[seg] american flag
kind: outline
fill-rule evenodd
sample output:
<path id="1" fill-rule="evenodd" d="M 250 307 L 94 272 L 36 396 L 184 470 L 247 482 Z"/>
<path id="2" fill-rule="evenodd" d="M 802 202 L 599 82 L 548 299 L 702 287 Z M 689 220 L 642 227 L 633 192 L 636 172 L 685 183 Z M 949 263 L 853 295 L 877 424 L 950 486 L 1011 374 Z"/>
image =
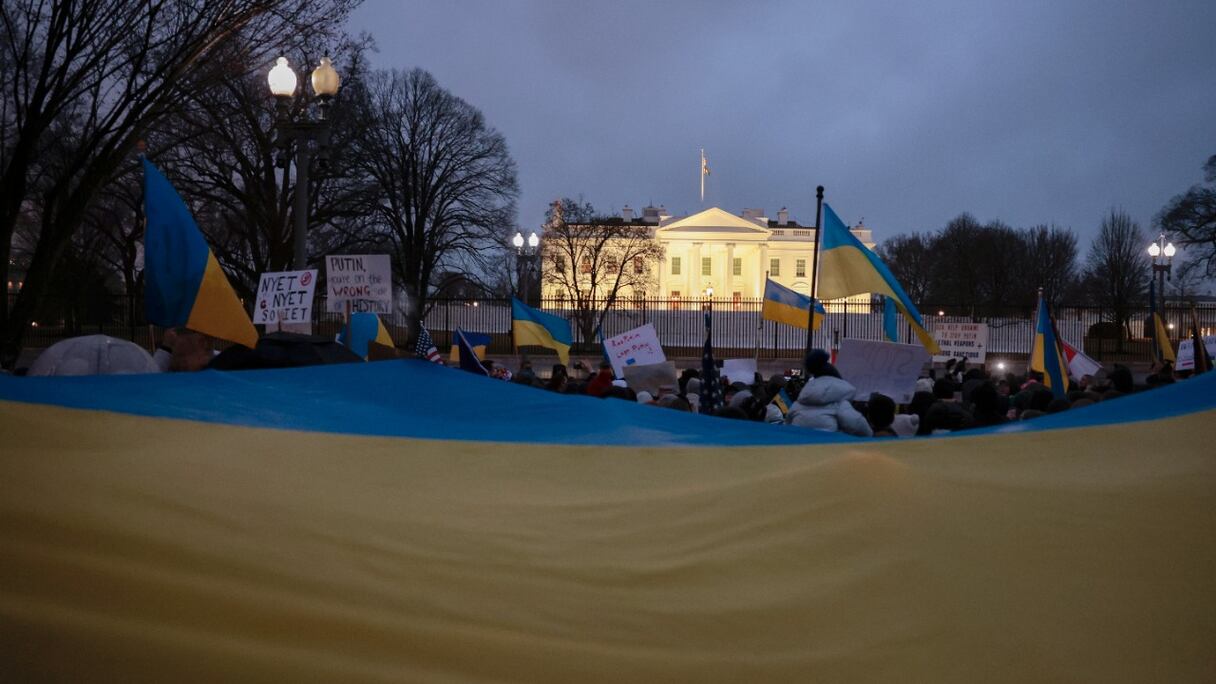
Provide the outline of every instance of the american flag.
<path id="1" fill-rule="evenodd" d="M 723 394 L 718 372 L 713 358 L 711 326 L 711 316 L 707 311 L 705 315 L 706 335 L 702 359 L 700 412 L 708 415 L 723 405 Z"/>
<path id="2" fill-rule="evenodd" d="M 434 363 L 442 363 L 442 360 L 437 350 L 429 333 L 425 327 L 421 327 L 415 347 L 415 353 L 419 358 L 423 358 Z"/>

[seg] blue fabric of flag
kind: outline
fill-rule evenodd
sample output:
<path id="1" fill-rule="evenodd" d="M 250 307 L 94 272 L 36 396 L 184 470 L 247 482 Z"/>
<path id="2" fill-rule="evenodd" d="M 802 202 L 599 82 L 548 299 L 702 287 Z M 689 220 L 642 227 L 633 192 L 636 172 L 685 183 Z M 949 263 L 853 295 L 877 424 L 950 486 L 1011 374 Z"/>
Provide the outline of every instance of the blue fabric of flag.
<path id="1" fill-rule="evenodd" d="M 892 298 L 884 296 L 883 301 L 883 325 L 884 335 L 888 341 L 895 343 L 899 343 L 898 316 L 898 311 L 895 302 Z"/>
<path id="2" fill-rule="evenodd" d="M 457 329 L 456 335 L 457 343 L 459 350 L 459 367 L 463 370 L 479 375 L 488 376 L 489 372 L 482 364 L 473 350 L 472 346 L 467 338 L 466 334 Z"/>

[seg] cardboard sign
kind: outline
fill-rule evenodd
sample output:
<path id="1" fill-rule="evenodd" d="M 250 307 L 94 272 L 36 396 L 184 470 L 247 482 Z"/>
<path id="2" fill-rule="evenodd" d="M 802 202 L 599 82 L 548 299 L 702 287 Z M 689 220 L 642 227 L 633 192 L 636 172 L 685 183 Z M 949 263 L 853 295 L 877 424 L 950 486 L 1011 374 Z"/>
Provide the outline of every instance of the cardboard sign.
<path id="1" fill-rule="evenodd" d="M 327 255 L 326 260 L 327 290 L 327 312 L 344 312 L 349 301 L 351 313 L 366 312 L 391 315 L 393 305 L 391 263 L 388 255 Z"/>
<path id="2" fill-rule="evenodd" d="M 655 364 L 626 366 L 624 370 L 624 378 L 628 386 L 636 392 L 647 391 L 657 398 L 659 394 L 659 388 L 663 386 L 670 386 L 674 391 L 678 391 L 678 379 L 675 364 L 670 362 L 663 362 Z"/>
<path id="3" fill-rule="evenodd" d="M 665 362 L 666 358 L 658 339 L 657 330 L 650 323 L 604 340 L 604 348 L 617 378 L 626 378 L 624 371 L 626 367 L 636 365 L 649 365 Z"/>
<path id="4" fill-rule="evenodd" d="M 253 316 L 253 323 L 271 326 L 304 323 L 311 323 L 312 307 L 316 283 L 317 269 L 309 270 L 265 273 L 261 274 Z"/>
<path id="5" fill-rule="evenodd" d="M 843 379 L 857 389 L 854 400 L 867 400 L 872 392 L 878 392 L 892 398 L 896 403 L 903 404 L 910 402 L 915 391 L 916 382 L 926 364 L 930 362 L 930 355 L 923 346 L 861 340 L 847 338 L 842 341 L 835 365 Z"/>
<path id="6" fill-rule="evenodd" d="M 722 375 L 726 378 L 728 383 L 741 382 L 751 386 L 755 381 L 755 375 L 757 368 L 755 358 L 751 359 L 728 359 L 723 362 Z"/>
<path id="7" fill-rule="evenodd" d="M 1179 341 L 1175 366 L 1175 370 L 1193 370 L 1195 366 L 1194 363 L 1195 358 L 1193 346 L 1193 342 L 1190 338 L 1186 338 Z M 1210 357 L 1216 358 L 1216 336 L 1205 336 L 1202 339 Z"/>
<path id="8" fill-rule="evenodd" d="M 933 333 L 942 353 L 933 357 L 934 361 L 943 362 L 953 358 L 964 358 L 969 362 L 981 364 L 985 361 L 989 334 L 987 323 L 951 323 L 943 322 L 935 325 Z"/>

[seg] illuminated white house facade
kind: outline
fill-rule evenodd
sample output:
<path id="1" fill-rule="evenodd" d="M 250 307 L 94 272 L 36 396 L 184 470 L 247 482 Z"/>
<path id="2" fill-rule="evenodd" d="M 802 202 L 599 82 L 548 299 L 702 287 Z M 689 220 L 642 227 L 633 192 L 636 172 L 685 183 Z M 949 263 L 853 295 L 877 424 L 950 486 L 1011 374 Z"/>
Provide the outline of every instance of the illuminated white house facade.
<path id="1" fill-rule="evenodd" d="M 711 294 L 718 301 L 762 298 L 766 276 L 801 293 L 809 294 L 813 275 L 814 227 L 801 225 L 791 219 L 784 207 L 772 221 L 759 209 L 745 209 L 739 216 L 714 207 L 689 216 L 672 218 L 661 208 L 647 207 L 640 218 L 634 218 L 632 210 L 626 207 L 619 218 L 609 219 L 641 227 L 648 226 L 663 250 L 663 263 L 646 266 L 657 269 L 654 290 L 642 293 L 622 292 L 621 297 L 639 296 L 666 299 L 695 299 Z M 860 224 L 850 230 L 868 247 L 874 248 L 870 230 Z M 546 286 L 545 297 L 560 297 L 560 290 Z M 869 301 L 868 295 L 859 295 L 858 301 Z"/>

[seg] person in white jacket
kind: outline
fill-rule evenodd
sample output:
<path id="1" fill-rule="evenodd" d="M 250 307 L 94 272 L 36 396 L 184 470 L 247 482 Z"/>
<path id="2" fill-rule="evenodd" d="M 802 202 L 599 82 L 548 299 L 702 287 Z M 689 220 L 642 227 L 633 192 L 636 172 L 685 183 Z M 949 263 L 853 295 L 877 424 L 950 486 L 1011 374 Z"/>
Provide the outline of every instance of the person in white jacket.
<path id="1" fill-rule="evenodd" d="M 805 385 L 794 404 L 786 415 L 786 424 L 834 432 L 838 431 L 858 436 L 871 437 L 873 433 L 866 419 L 851 404 L 849 400 L 857 393 L 855 387 L 840 378 L 825 374 L 813 378 Z"/>

